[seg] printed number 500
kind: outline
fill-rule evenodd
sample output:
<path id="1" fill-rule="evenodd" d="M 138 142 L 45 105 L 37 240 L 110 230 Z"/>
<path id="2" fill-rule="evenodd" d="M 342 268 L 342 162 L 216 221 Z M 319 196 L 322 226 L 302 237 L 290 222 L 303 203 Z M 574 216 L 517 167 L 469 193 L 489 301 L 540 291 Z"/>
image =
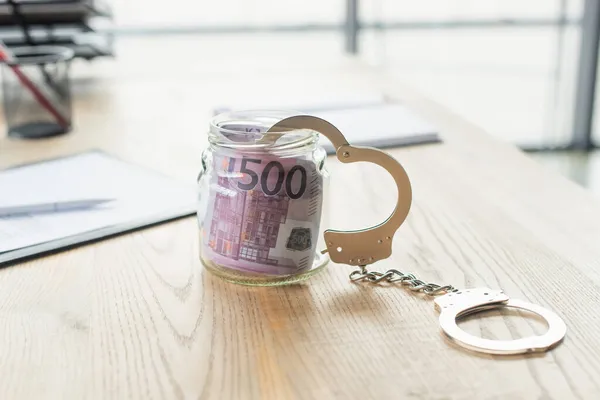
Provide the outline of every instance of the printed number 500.
<path id="1" fill-rule="evenodd" d="M 260 183 L 260 187 L 263 193 L 267 195 L 275 195 L 279 193 L 285 182 L 285 190 L 287 195 L 292 199 L 300 199 L 306 190 L 307 182 L 307 174 L 306 170 L 303 166 L 297 165 L 293 166 L 288 172 L 287 177 L 285 175 L 285 171 L 283 165 L 277 161 L 271 161 L 266 164 L 259 178 L 258 174 L 249 168 L 248 163 L 254 163 L 260 165 L 263 161 L 257 159 L 243 158 L 241 163 L 240 172 L 248 175 L 251 179 L 249 183 L 238 182 L 238 188 L 246 191 L 254 189 Z M 296 172 L 301 173 L 300 187 L 295 194 L 292 188 L 292 180 Z M 268 183 L 269 175 L 274 168 L 277 174 L 277 180 L 273 188 L 269 188 Z"/>

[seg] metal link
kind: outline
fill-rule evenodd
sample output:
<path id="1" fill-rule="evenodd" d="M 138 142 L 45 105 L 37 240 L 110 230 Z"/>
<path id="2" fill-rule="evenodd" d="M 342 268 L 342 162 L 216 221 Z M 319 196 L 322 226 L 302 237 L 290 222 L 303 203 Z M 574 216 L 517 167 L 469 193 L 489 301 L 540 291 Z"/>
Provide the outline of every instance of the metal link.
<path id="1" fill-rule="evenodd" d="M 428 283 L 418 279 L 412 274 L 406 274 L 394 269 L 390 269 L 384 273 L 373 271 L 369 272 L 366 268 L 366 266 L 359 266 L 360 269 L 352 272 L 348 277 L 354 282 L 366 281 L 374 284 L 385 283 L 398 283 L 412 291 L 419 292 L 432 296 L 436 296 L 458 291 L 459 290 L 450 285 L 444 285 L 444 286 L 433 283 Z"/>

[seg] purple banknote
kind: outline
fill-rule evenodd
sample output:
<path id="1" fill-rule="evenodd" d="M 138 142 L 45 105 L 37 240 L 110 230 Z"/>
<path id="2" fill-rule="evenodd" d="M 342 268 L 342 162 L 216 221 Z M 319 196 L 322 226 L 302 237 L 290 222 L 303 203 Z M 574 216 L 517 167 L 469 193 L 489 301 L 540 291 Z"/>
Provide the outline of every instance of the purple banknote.
<path id="1" fill-rule="evenodd" d="M 212 171 L 208 192 L 203 206 L 205 210 L 202 243 L 203 258 L 214 263 L 239 270 L 279 275 L 291 274 L 312 266 L 319 234 L 323 189 L 323 178 L 312 159 L 279 157 L 269 154 L 251 156 L 232 153 L 214 154 L 212 161 Z"/>

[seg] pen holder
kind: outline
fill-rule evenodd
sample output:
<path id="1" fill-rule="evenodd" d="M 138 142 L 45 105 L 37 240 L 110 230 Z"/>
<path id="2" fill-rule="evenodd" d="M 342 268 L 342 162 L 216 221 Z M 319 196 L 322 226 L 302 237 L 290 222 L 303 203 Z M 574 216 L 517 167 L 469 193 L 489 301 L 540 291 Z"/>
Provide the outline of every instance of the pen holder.
<path id="1" fill-rule="evenodd" d="M 73 57 L 73 51 L 69 48 L 53 46 L 35 46 L 12 49 L 12 57 L 2 62 L 3 102 L 8 137 L 31 138 L 43 138 L 63 134 L 71 130 L 72 110 L 69 71 L 70 63 Z"/>

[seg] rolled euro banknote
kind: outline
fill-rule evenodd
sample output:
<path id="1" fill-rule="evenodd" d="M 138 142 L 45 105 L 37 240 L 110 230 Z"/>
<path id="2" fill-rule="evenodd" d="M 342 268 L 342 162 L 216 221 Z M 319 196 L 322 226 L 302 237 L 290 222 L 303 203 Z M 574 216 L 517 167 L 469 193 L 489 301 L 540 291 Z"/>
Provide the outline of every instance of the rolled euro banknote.
<path id="1" fill-rule="evenodd" d="M 314 260 L 319 233 L 323 193 L 323 177 L 311 157 L 281 157 L 267 152 L 250 154 L 229 150 L 213 153 L 210 178 L 201 206 L 204 210 L 201 248 L 203 260 L 225 267 L 247 272 L 272 275 L 285 275 L 297 273 L 312 266 Z"/>

